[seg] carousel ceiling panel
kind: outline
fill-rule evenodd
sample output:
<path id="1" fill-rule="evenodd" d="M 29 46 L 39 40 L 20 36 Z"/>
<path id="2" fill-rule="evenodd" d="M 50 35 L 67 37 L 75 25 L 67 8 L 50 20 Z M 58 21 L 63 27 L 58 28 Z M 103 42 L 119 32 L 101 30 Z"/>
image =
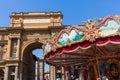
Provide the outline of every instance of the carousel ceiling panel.
<path id="1" fill-rule="evenodd" d="M 110 55 L 111 54 L 115 54 L 120 52 L 120 48 L 119 44 L 116 44 L 110 43 L 106 45 L 101 47 L 102 49 L 105 53 Z"/>
<path id="2" fill-rule="evenodd" d="M 83 62 L 87 62 L 86 59 L 81 59 L 79 58 L 75 59 L 77 58 L 73 58 L 69 59 L 59 59 L 55 60 L 57 59 L 51 60 L 49 60 L 49 62 L 55 65 L 63 65 L 74 64 L 72 65 L 78 64 L 82 64 Z"/>
<path id="3" fill-rule="evenodd" d="M 91 52 L 92 48 L 88 49 L 90 50 L 83 49 L 85 50 L 79 49 L 73 52 L 68 53 L 64 53 L 60 55 L 56 55 L 55 57 L 49 59 L 48 62 L 49 62 L 55 65 L 64 65 L 73 64 L 71 65 L 82 64 L 84 61 L 84 63 L 89 61 L 90 60 L 91 60 L 96 57 L 93 55 L 95 53 L 91 53 L 92 51 Z M 87 53 L 86 54 L 86 52 L 87 52 Z"/>

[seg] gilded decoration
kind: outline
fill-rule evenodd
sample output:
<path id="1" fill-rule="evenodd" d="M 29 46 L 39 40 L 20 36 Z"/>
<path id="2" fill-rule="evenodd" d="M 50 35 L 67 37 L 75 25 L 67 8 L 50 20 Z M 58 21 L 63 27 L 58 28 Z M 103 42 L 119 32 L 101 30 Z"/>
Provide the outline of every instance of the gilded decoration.
<path id="1" fill-rule="evenodd" d="M 119 16 L 113 16 L 115 17 L 111 16 L 109 17 L 107 17 L 107 20 L 105 17 L 106 21 L 105 19 L 103 23 L 102 21 L 102 25 L 100 27 L 100 31 L 101 29 L 100 33 L 99 33 L 101 37 L 112 36 L 118 35 L 119 33 L 120 26 L 120 22 L 119 18 L 120 18 Z"/>
<path id="2" fill-rule="evenodd" d="M 47 40 L 43 46 L 41 47 L 43 47 L 44 55 L 45 55 L 51 51 L 52 50 L 52 46 L 49 42 L 49 40 Z"/>
<path id="3" fill-rule="evenodd" d="M 109 16 L 105 18 L 101 18 L 87 21 L 86 23 L 85 21 L 83 26 L 70 26 L 66 27 L 58 33 L 53 33 L 51 38 L 46 41 L 48 43 L 45 43 L 43 49 L 44 49 L 44 53 L 46 56 L 46 54 L 51 52 L 51 51 L 55 52 L 56 50 L 56 49 L 67 46 L 71 46 L 73 44 L 77 43 L 81 43 L 85 41 L 91 42 L 92 43 L 96 41 L 96 39 L 103 38 L 105 38 L 113 36 L 119 36 L 120 34 L 120 16 Z M 48 48 L 49 50 L 49 51 L 47 50 Z M 49 47 L 48 45 L 49 43 Z"/>
<path id="4" fill-rule="evenodd" d="M 85 26 L 84 31 L 84 35 L 87 41 L 88 40 L 91 42 L 95 41 L 95 39 L 99 37 L 99 34 L 100 30 L 98 26 L 96 24 L 95 26 L 96 20 L 91 20 L 89 21 L 84 24 Z"/>

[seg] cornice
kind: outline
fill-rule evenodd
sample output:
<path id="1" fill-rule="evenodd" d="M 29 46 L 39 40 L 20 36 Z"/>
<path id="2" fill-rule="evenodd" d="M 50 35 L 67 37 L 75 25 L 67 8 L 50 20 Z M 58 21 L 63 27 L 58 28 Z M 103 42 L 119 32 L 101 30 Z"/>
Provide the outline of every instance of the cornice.
<path id="1" fill-rule="evenodd" d="M 27 31 L 48 31 L 50 29 L 46 28 L 25 28 L 22 30 Z"/>
<path id="2" fill-rule="evenodd" d="M 0 27 L 0 32 L 3 31 L 8 31 L 6 30 L 10 27 Z"/>
<path id="3" fill-rule="evenodd" d="M 3 65 L 7 62 L 3 59 L 1 60 L 0 61 L 0 65 L 3 64 Z"/>
<path id="4" fill-rule="evenodd" d="M 0 44 L 7 44 L 8 40 L 0 40 Z"/>
<path id="5" fill-rule="evenodd" d="M 5 62 L 10 62 L 11 64 L 14 60 L 14 62 L 18 62 L 21 61 L 16 58 L 11 59 L 13 58 L 10 59 L 6 59 Z"/>
<path id="6" fill-rule="evenodd" d="M 36 16 L 42 17 L 46 17 L 57 16 L 61 16 L 63 19 L 63 15 L 62 12 L 58 11 L 59 12 L 12 12 L 12 15 L 11 13 L 10 18 L 15 17 L 38 17 Z"/>
<path id="7" fill-rule="evenodd" d="M 63 25 L 61 26 L 48 26 L 49 29 L 64 29 L 66 27 Z"/>
<path id="8" fill-rule="evenodd" d="M 7 28 L 7 30 L 23 30 L 25 28 L 21 27 L 11 27 Z"/>

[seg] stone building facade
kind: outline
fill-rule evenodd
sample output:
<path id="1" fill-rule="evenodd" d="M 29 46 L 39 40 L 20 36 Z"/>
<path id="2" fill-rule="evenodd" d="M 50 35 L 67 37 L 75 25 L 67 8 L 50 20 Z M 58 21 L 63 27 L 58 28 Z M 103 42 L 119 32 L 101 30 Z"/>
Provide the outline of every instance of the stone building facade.
<path id="1" fill-rule="evenodd" d="M 12 12 L 10 16 L 10 27 L 1 27 L 0 30 L 0 80 L 34 80 L 35 74 L 34 76 L 35 70 L 34 72 L 35 64 L 35 59 L 32 54 L 32 50 L 39 48 L 41 49 L 42 48 L 42 44 L 44 43 L 46 39 L 51 37 L 51 35 L 56 35 L 54 34 L 60 31 L 60 30 L 64 28 L 62 24 L 62 20 L 63 16 L 61 12 Z M 55 68 L 54 66 L 50 66 L 50 80 L 54 80 L 55 76 Z M 43 72 L 41 72 L 41 75 L 43 75 Z"/>

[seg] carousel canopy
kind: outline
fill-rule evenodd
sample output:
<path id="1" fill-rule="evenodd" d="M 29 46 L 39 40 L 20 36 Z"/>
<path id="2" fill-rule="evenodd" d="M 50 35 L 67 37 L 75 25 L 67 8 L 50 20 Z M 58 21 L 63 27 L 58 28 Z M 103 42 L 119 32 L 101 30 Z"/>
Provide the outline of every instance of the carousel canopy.
<path id="1" fill-rule="evenodd" d="M 96 19 L 85 22 L 83 26 L 70 26 L 66 27 L 58 33 L 54 33 L 54 35 L 52 35 L 50 39 L 46 40 L 43 46 L 44 56 L 44 57 L 48 63 L 50 63 L 54 65 L 64 65 L 79 64 L 83 64 L 92 60 L 95 60 L 96 56 L 97 57 L 101 59 L 111 58 L 115 57 L 119 57 L 120 49 L 120 16 L 109 16 L 105 18 Z"/>

